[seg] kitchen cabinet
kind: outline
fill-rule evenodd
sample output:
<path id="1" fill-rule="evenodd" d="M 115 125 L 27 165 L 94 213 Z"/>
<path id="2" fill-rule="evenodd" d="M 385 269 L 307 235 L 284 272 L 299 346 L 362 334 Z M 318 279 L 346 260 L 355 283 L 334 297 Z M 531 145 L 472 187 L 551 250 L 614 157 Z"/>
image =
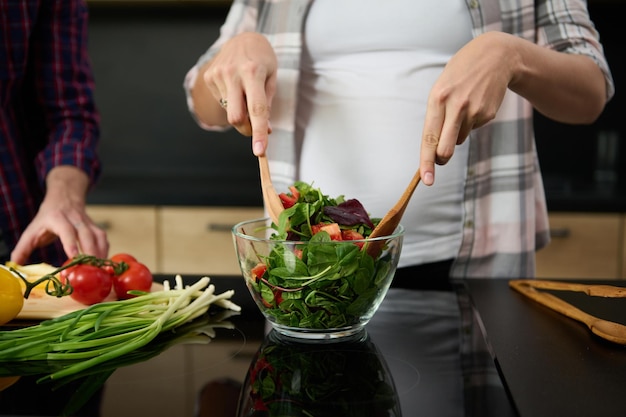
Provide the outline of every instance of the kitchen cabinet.
<path id="1" fill-rule="evenodd" d="M 537 278 L 590 278 L 595 279 L 626 278 L 626 271 L 624 271 L 624 258 L 626 254 L 624 246 L 624 220 L 626 215 L 618 213 L 575 213 L 559 212 L 550 214 L 550 222 L 552 241 L 547 247 L 537 251 Z"/>
<path id="2" fill-rule="evenodd" d="M 177 274 L 226 275 L 236 275 L 240 274 L 232 240 L 231 229 L 234 224 L 244 220 L 263 217 L 264 212 L 262 207 L 198 207 L 89 205 L 87 211 L 94 221 L 107 231 L 110 245 L 110 254 L 128 252 L 147 265 L 154 273 Z"/>
<path id="3" fill-rule="evenodd" d="M 95 223 L 106 231 L 110 247 L 110 255 L 123 252 L 131 254 L 153 271 L 157 271 L 158 263 L 156 242 L 157 238 L 157 209 L 153 206 L 121 206 L 99 205 L 88 205 L 87 212 Z"/>
<path id="4" fill-rule="evenodd" d="M 153 272 L 169 274 L 236 275 L 240 274 L 232 242 L 231 227 L 239 221 L 263 217 L 263 207 L 211 207 L 103 205 L 89 205 L 87 210 L 92 219 L 107 231 L 110 245 L 110 254 L 125 252 L 131 253 L 148 266 Z M 554 212 L 550 214 L 552 241 L 549 246 L 537 252 L 537 278 L 626 278 L 626 214 L 614 213 L 578 213 Z"/>
<path id="5" fill-rule="evenodd" d="M 159 257 L 159 271 L 163 273 L 199 274 L 212 275 L 239 275 L 240 271 L 235 254 L 231 232 L 232 226 L 240 221 L 263 217 L 263 207 L 160 207 L 158 213 L 160 227 L 157 241 Z"/>

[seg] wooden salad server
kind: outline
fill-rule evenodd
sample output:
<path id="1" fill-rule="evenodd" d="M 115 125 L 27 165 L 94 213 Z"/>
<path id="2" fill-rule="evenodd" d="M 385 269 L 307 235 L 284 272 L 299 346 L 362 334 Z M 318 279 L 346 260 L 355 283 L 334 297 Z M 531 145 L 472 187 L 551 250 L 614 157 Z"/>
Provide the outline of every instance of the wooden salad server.
<path id="1" fill-rule="evenodd" d="M 626 288 L 607 286 L 609 285 L 588 285 L 553 281 L 535 280 L 512 280 L 509 283 L 512 288 L 531 299 L 541 304 L 570 318 L 578 321 L 586 325 L 595 335 L 612 342 L 619 344 L 626 345 L 626 326 L 621 324 L 599 318 L 585 312 L 575 307 L 558 297 L 546 292 L 539 291 L 536 289 L 546 289 L 582 292 L 590 296 L 611 297 L 626 297 Z"/>
<path id="2" fill-rule="evenodd" d="M 381 220 L 369 236 L 370 239 L 373 238 L 388 236 L 394 232 L 399 225 L 406 208 L 415 190 L 421 179 L 419 167 L 409 184 L 400 198 Z M 374 258 L 378 257 L 386 241 L 382 240 L 375 240 L 368 243 L 367 253 Z"/>
<path id="3" fill-rule="evenodd" d="M 263 198 L 265 207 L 272 221 L 277 225 L 279 224 L 279 217 L 281 212 L 284 211 L 284 207 L 275 189 L 271 179 L 267 157 L 263 155 L 258 157 L 260 173 L 260 178 Z"/>

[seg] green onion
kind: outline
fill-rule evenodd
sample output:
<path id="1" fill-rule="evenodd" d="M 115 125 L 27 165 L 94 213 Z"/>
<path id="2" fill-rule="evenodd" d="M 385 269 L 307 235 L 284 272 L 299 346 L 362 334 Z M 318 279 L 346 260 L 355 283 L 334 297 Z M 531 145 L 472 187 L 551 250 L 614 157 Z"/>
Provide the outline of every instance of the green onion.
<path id="1" fill-rule="evenodd" d="M 193 285 L 183 288 L 182 279 L 177 275 L 175 288 L 170 289 L 167 281 L 163 291 L 144 293 L 137 297 L 125 300 L 100 303 L 54 319 L 44 321 L 37 325 L 9 331 L 0 331 L 0 364 L 4 362 L 33 361 L 41 360 L 67 362 L 67 365 L 42 378 L 38 381 L 55 380 L 66 378 L 103 363 L 135 351 L 149 343 L 159 335 L 183 325 L 207 313 L 212 304 L 228 310 L 240 311 L 240 307 L 229 300 L 235 291 L 231 290 L 215 295 L 215 288 L 208 277 L 201 278 Z"/>

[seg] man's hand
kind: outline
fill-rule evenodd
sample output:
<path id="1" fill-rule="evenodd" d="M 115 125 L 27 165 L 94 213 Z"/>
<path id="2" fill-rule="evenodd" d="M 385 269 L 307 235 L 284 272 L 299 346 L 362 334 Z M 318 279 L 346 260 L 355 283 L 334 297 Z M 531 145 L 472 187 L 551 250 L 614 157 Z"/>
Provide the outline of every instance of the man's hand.
<path id="1" fill-rule="evenodd" d="M 105 259 L 108 255 L 109 246 L 106 233 L 93 222 L 86 213 L 85 204 L 85 197 L 88 186 L 88 177 L 84 172 L 74 166 L 59 166 L 50 171 L 46 181 L 46 194 L 36 216 L 25 230 L 16 245 L 11 255 L 11 261 L 21 264 L 25 263 L 32 252 L 35 248 L 45 246 L 59 238 L 69 259 L 80 253 L 90 254 Z"/>

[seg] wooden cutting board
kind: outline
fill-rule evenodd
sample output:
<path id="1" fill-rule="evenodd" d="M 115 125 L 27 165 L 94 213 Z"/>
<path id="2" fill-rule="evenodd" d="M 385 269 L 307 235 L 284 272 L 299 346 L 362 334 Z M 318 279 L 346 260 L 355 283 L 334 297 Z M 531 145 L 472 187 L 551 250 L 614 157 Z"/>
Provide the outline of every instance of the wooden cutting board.
<path id="1" fill-rule="evenodd" d="M 24 305 L 21 311 L 16 318 L 22 320 L 43 320 L 55 318 L 72 312 L 78 310 L 86 308 L 87 306 L 72 299 L 71 296 L 60 297 L 60 298 L 48 295 L 44 291 L 36 290 L 31 293 L 28 299 L 25 299 Z M 151 291 L 158 291 L 163 290 L 163 285 L 154 281 Z M 116 298 L 114 291 L 103 301 L 114 301 Z"/>

